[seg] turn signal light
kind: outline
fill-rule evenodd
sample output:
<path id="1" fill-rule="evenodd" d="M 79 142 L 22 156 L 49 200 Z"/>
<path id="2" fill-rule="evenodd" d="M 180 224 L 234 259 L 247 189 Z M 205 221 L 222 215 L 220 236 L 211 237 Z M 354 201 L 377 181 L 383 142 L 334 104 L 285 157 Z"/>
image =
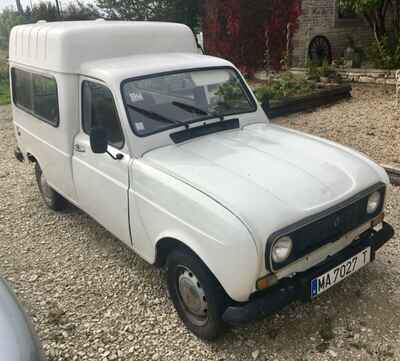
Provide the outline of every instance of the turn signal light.
<path id="1" fill-rule="evenodd" d="M 263 290 L 273 286 L 274 285 L 279 281 L 275 275 L 269 275 L 267 276 L 266 276 L 257 280 L 256 285 L 257 290 Z"/>
<path id="2" fill-rule="evenodd" d="M 371 226 L 374 227 L 378 225 L 384 221 L 385 215 L 383 211 L 382 213 L 375 218 L 371 221 Z"/>

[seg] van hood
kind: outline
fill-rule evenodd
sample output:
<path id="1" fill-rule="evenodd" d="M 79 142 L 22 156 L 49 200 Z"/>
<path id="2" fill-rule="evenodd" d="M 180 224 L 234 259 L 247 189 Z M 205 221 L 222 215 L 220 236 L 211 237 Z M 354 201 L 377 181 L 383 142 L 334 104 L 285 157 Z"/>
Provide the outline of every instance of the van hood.
<path id="1" fill-rule="evenodd" d="M 146 154 L 143 160 L 152 166 L 188 184 L 211 197 L 228 209 L 244 223 L 260 247 L 265 243 L 270 234 L 306 217 L 320 212 L 341 202 L 363 190 L 379 182 L 386 182 L 379 167 L 359 153 L 331 142 L 278 126 L 267 124 L 254 124 L 241 129 L 213 134 L 184 143 L 156 149 Z"/>

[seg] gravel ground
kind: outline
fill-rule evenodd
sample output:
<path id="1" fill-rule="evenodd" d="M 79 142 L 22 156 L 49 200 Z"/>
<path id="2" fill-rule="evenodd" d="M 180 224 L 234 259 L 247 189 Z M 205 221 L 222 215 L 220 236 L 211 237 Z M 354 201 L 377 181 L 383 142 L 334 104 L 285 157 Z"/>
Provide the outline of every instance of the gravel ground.
<path id="1" fill-rule="evenodd" d="M 43 205 L 35 183 L 32 166 L 15 162 L 12 153 L 14 138 L 8 107 L 1 107 L 0 115 L 0 272 L 13 286 L 22 302 L 31 314 L 49 360 L 221 360 L 320 361 L 329 360 L 400 360 L 400 291 L 397 286 L 400 282 L 399 245 L 395 238 L 381 250 L 375 262 L 332 289 L 310 304 L 294 304 L 273 317 L 229 332 L 224 338 L 215 343 L 204 343 L 189 333 L 178 319 L 167 293 L 163 272 L 148 265 L 125 247 L 93 220 L 75 208 L 59 214 L 50 211 Z M 289 125 L 310 131 L 318 130 L 318 134 L 338 140 L 365 151 L 377 160 L 395 162 L 395 151 L 387 140 L 399 134 L 399 128 L 388 129 L 387 122 L 397 116 L 393 112 L 393 105 L 381 96 L 375 101 L 377 90 L 356 88 L 354 100 L 314 113 L 289 117 Z M 400 233 L 400 188 L 392 188 L 387 210 L 387 218 Z M 352 136 L 348 134 L 351 116 L 360 119 L 351 129 Z M 367 115 L 376 114 L 376 120 L 384 120 L 383 124 L 371 122 Z M 363 136 L 372 126 L 376 135 L 369 138 Z M 371 148 L 385 150 L 383 155 Z"/>
<path id="2" fill-rule="evenodd" d="M 394 87 L 385 87 L 377 85 L 353 85 L 353 99 L 349 101 L 344 101 L 334 106 L 325 107 L 316 111 L 309 113 L 295 114 L 274 120 L 275 123 L 294 128 L 326 138 L 357 149 L 380 163 L 389 164 L 400 167 L 400 106 L 396 105 Z"/>

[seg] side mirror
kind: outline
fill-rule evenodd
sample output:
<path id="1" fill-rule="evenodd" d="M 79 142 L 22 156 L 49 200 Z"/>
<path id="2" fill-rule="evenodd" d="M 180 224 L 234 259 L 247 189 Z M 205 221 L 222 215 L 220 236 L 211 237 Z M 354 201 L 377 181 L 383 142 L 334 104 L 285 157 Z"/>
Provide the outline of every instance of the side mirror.
<path id="1" fill-rule="evenodd" d="M 104 128 L 98 127 L 96 127 L 91 129 L 90 136 L 90 145 L 93 153 L 98 154 L 103 154 L 107 152 L 108 147 L 108 143 L 107 134 Z"/>

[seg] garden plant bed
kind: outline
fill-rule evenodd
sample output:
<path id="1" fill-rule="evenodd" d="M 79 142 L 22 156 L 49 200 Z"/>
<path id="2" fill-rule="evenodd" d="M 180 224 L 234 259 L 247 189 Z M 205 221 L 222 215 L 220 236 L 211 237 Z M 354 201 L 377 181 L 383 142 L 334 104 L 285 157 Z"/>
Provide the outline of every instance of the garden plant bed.
<path id="1" fill-rule="evenodd" d="M 298 112 L 310 110 L 325 105 L 332 104 L 340 100 L 351 98 L 352 87 L 347 84 L 345 85 L 335 85 L 322 88 L 318 88 L 311 94 L 301 96 L 285 97 L 271 100 L 268 104 L 263 104 L 264 109 L 270 118 L 273 118 Z"/>
<path id="2" fill-rule="evenodd" d="M 388 174 L 390 178 L 392 184 L 396 186 L 400 186 L 400 166 L 399 168 L 388 165 L 383 165 L 384 168 Z"/>
<path id="3" fill-rule="evenodd" d="M 250 83 L 255 93 L 258 100 L 262 103 L 263 107 L 269 118 L 273 118 L 298 112 L 310 110 L 342 100 L 351 98 L 352 86 L 347 83 L 341 83 L 341 79 L 332 67 L 328 66 L 310 68 L 309 74 L 304 74 L 296 75 L 289 71 L 278 73 L 267 74 L 262 72 L 257 73 L 254 79 Z"/>

